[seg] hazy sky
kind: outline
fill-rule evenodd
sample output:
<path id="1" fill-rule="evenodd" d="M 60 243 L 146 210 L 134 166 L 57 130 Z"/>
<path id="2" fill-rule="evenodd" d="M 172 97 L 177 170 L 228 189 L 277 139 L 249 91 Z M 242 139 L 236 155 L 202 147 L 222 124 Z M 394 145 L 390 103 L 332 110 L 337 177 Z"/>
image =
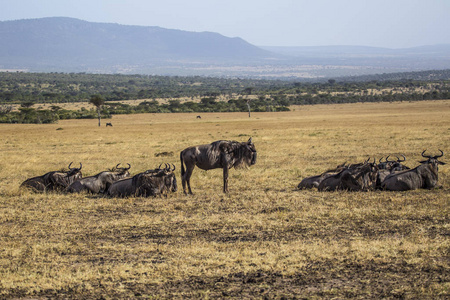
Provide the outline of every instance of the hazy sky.
<path id="1" fill-rule="evenodd" d="M 336 45 L 355 45 L 397 48 L 439 44 L 450 44 L 450 0 L 154 0 L 0 0 L 0 21 L 58 16 L 71 17 L 93 22 L 104 22 L 128 25 L 159 26 L 165 28 L 199 32 L 204 31 L 216 32 L 228 37 L 240 37 L 256 46 L 313 46 Z"/>

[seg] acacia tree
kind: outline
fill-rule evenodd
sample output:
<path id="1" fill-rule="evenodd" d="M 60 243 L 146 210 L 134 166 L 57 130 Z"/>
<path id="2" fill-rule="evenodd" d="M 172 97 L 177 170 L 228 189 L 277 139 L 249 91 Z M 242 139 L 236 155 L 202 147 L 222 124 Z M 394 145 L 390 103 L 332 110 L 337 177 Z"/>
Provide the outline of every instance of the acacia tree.
<path id="1" fill-rule="evenodd" d="M 104 99 L 99 95 L 92 95 L 90 99 L 90 103 L 96 106 L 98 115 L 98 125 L 100 128 L 101 124 L 101 111 L 102 107 L 104 104 Z"/>

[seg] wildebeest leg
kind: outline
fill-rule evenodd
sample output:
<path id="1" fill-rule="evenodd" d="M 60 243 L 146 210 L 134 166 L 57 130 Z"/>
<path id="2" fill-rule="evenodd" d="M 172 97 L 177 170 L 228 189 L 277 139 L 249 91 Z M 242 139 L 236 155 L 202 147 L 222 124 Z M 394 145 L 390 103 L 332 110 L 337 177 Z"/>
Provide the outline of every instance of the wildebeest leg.
<path id="1" fill-rule="evenodd" d="M 224 193 L 228 193 L 228 169 L 229 168 L 225 167 L 223 169 L 223 183 L 224 181 L 223 191 Z"/>
<path id="2" fill-rule="evenodd" d="M 193 170 L 196 167 L 192 165 L 186 165 L 186 171 L 184 175 L 182 176 L 182 180 L 183 190 L 186 195 L 186 183 L 187 185 L 189 194 L 193 194 L 191 188 L 190 184 L 190 180 Z"/>

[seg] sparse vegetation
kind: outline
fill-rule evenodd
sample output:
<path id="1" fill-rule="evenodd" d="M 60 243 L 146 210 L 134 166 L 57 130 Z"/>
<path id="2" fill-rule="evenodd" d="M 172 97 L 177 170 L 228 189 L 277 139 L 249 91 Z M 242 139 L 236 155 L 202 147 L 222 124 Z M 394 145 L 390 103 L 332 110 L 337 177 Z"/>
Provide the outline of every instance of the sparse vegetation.
<path id="1" fill-rule="evenodd" d="M 401 153 L 407 157 L 405 164 L 411 167 L 416 165 L 422 151 L 444 150 L 442 161 L 449 163 L 450 101 L 435 101 L 299 106 L 288 112 L 252 112 L 252 119 L 246 113 L 203 113 L 200 121 L 195 114 L 143 114 L 114 116 L 114 128 L 94 127 L 96 120 L 62 120 L 58 123 L 41 126 L 22 124 L 0 124 L 0 277 L 0 298 L 7 298 L 284 298 L 361 298 L 446 299 L 449 295 L 449 258 L 450 242 L 448 238 L 450 175 L 449 164 L 440 168 L 440 189 L 403 192 L 319 192 L 315 190 L 300 191 L 295 188 L 301 179 L 342 163 L 364 161 L 368 156 L 379 158 Z M 206 143 L 221 139 L 245 141 L 251 136 L 258 152 L 257 164 L 246 170 L 231 170 L 230 175 L 230 194 L 222 194 L 222 174 L 220 170 L 193 172 L 196 195 L 186 196 L 180 191 L 165 198 L 107 198 L 87 195 L 37 194 L 19 190 L 20 183 L 27 178 L 67 166 L 71 162 L 83 162 L 83 175 L 88 176 L 117 163 L 129 163 L 134 174 L 167 162 L 179 166 L 178 153 L 187 146 Z M 175 156 L 156 156 L 166 152 L 174 152 Z"/>
<path id="2" fill-rule="evenodd" d="M 95 118 L 95 111 L 84 107 L 74 110 L 65 109 L 61 107 L 68 103 L 87 102 L 93 97 L 98 97 L 106 101 L 97 112 L 97 118 L 107 118 L 115 114 L 150 113 L 211 112 L 257 112 L 289 111 L 291 105 L 301 105 L 368 102 L 414 101 L 445 99 L 450 99 L 450 76 L 448 70 L 402 74 L 406 79 L 384 80 L 382 76 L 366 82 L 353 77 L 353 81 L 330 79 L 319 82 L 300 82 L 272 80 L 233 79 L 202 77 L 176 77 L 129 75 L 62 74 L 56 73 L 45 74 L 23 73 L 0 73 L 0 123 L 53 123 L 63 119 L 76 118 Z M 48 109 L 25 107 L 18 111 L 10 111 L 11 104 L 30 105 L 40 104 L 45 105 L 51 104 Z M 386 78 L 401 78 L 391 74 L 385 74 Z M 139 100 L 139 103 L 125 103 L 125 100 Z M 416 74 L 416 81 L 411 74 Z"/>

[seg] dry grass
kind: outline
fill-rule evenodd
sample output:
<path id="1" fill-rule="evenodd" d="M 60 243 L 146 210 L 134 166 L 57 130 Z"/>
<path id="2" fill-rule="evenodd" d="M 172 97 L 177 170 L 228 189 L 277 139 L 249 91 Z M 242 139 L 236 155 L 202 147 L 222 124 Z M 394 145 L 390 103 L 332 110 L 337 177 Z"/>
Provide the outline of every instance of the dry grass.
<path id="1" fill-rule="evenodd" d="M 400 192 L 333 193 L 294 190 L 303 177 L 317 174 L 344 161 L 358 162 L 368 158 L 404 153 L 407 158 L 406 164 L 414 167 L 424 149 L 437 153 L 437 148 L 445 151 L 443 161 L 450 162 L 450 100 L 410 103 L 354 104 L 296 107 L 295 111 L 283 113 L 253 113 L 250 120 L 245 113 L 202 114 L 202 120 L 195 119 L 196 114 L 156 114 L 116 116 L 112 119 L 114 127 L 98 127 L 96 120 L 70 120 L 51 125 L 0 125 L 1 142 L 0 147 L 0 298 L 132 298 L 141 296 L 153 298 L 275 298 L 288 297 L 321 298 L 445 298 L 449 296 L 449 210 L 450 168 L 442 165 L 440 172 L 441 189 Z M 222 194 L 221 170 L 203 171 L 195 168 L 192 180 L 194 196 L 186 196 L 179 192 L 166 198 L 148 198 L 110 199 L 86 195 L 35 194 L 19 190 L 20 183 L 27 178 L 67 166 L 69 162 L 83 162 L 83 175 L 88 176 L 120 163 L 131 163 L 133 174 L 166 162 L 173 163 L 179 168 L 178 152 L 188 146 L 223 139 L 246 141 L 251 135 L 259 153 L 257 164 L 246 170 L 230 170 L 230 194 Z M 173 157 L 155 157 L 156 152 L 175 152 Z"/>

